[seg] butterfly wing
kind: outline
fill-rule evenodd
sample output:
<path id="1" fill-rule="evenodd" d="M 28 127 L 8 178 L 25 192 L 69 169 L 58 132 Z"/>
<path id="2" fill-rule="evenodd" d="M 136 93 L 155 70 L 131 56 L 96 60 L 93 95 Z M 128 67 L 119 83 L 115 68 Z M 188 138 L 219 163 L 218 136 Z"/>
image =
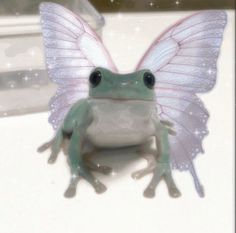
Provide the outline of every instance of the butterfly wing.
<path id="1" fill-rule="evenodd" d="M 103 67 L 115 71 L 116 67 L 113 63 L 111 58 L 100 39 L 84 20 L 67 9 L 55 3 L 42 3 L 40 6 L 40 10 L 42 29 L 46 58 L 46 63 L 48 74 L 51 80 L 57 84 L 58 86 L 56 93 L 51 99 L 49 104 L 51 113 L 49 120 L 55 130 L 58 128 L 72 105 L 81 98 L 88 96 L 88 86 L 87 82 L 90 72 L 96 67 Z"/>
<path id="2" fill-rule="evenodd" d="M 181 170 L 189 170 L 193 176 L 196 188 L 200 196 L 203 196 L 203 190 L 197 177 L 192 161 L 198 153 L 203 153 L 202 143 L 203 139 L 208 133 L 207 126 L 208 112 L 199 98 L 196 94 L 206 92 L 212 89 L 216 81 L 217 65 L 217 60 L 219 53 L 225 26 L 226 26 L 227 18 L 225 11 L 203 11 L 186 18 L 178 22 L 167 30 L 159 37 L 155 40 L 141 60 L 137 67 L 137 70 L 144 69 L 150 69 L 155 75 L 157 82 L 155 89 L 157 106 L 159 117 L 162 119 L 168 120 L 174 123 L 177 135 L 170 138 L 170 156 L 173 168 Z"/>

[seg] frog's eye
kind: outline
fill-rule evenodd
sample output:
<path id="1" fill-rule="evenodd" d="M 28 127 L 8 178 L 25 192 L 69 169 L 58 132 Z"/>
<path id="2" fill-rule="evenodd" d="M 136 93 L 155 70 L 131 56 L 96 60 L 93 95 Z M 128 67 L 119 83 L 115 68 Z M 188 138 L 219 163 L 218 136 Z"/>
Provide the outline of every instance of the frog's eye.
<path id="1" fill-rule="evenodd" d="M 148 72 L 145 72 L 143 76 L 143 79 L 145 86 L 149 88 L 149 89 L 153 89 L 155 84 L 155 77 L 152 73 Z"/>
<path id="2" fill-rule="evenodd" d="M 93 88 L 97 86 L 101 81 L 102 75 L 100 71 L 96 71 L 92 72 L 89 78 L 89 81 L 91 85 Z"/>

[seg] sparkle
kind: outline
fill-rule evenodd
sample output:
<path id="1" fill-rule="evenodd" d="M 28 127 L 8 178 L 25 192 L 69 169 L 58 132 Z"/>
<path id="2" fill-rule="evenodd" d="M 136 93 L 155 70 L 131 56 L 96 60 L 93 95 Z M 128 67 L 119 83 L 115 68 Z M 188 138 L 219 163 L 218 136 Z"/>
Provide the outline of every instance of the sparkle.
<path id="1" fill-rule="evenodd" d="M 15 89 L 16 83 L 17 82 L 12 81 L 8 83 L 8 86 L 13 89 L 14 87 Z"/>
<path id="2" fill-rule="evenodd" d="M 117 174 L 113 171 L 111 174 L 111 176 L 115 176 Z"/>
<path id="3" fill-rule="evenodd" d="M 29 79 L 29 77 L 28 76 L 24 76 L 23 79 L 24 81 L 28 81 Z"/>
<path id="4" fill-rule="evenodd" d="M 155 5 L 153 4 L 155 3 L 151 2 L 149 4 L 151 7 Z"/>
<path id="5" fill-rule="evenodd" d="M 212 74 L 212 70 L 210 68 L 208 71 L 208 74 Z"/>
<path id="6" fill-rule="evenodd" d="M 36 51 L 32 50 L 31 49 L 30 54 L 32 57 L 35 56 L 35 52 Z"/>
<path id="7" fill-rule="evenodd" d="M 113 1 L 115 0 L 110 0 L 111 3 L 115 2 Z"/>
<path id="8" fill-rule="evenodd" d="M 12 64 L 8 62 L 7 64 L 6 62 L 6 66 L 8 69 L 12 67 Z"/>
<path id="9" fill-rule="evenodd" d="M 139 28 L 138 26 L 134 28 L 135 32 L 140 32 L 140 26 Z"/>
<path id="10" fill-rule="evenodd" d="M 176 0 L 175 3 L 177 6 L 181 3 L 180 2 L 179 0 Z"/>
<path id="11" fill-rule="evenodd" d="M 37 73 L 35 73 L 34 76 L 37 77 L 40 75 Z"/>
<path id="12" fill-rule="evenodd" d="M 194 134 L 197 136 L 201 133 L 197 130 L 195 130 Z"/>

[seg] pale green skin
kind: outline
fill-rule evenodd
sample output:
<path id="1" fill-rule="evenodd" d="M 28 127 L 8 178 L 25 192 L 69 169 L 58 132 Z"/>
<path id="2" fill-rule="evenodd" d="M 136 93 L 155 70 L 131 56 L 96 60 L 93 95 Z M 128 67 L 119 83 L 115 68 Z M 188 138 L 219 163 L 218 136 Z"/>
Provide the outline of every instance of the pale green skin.
<path id="1" fill-rule="evenodd" d="M 133 146 L 141 147 L 140 153 L 145 153 L 149 147 L 150 138 L 154 137 L 156 142 L 157 149 L 152 157 L 147 156 L 148 163 L 148 167 L 132 174 L 133 178 L 140 178 L 149 173 L 153 172 L 153 177 L 150 183 L 144 192 L 144 196 L 152 198 L 155 194 L 155 189 L 162 177 L 167 185 L 170 196 L 175 197 L 181 196 L 176 186 L 171 173 L 169 154 L 168 134 L 173 134 L 170 122 L 159 121 L 156 109 L 154 89 L 147 88 L 143 81 L 143 74 L 150 70 L 142 70 L 134 73 L 126 74 L 116 74 L 103 68 L 95 68 L 102 73 L 102 79 L 99 85 L 95 87 L 90 87 L 88 98 L 79 100 L 72 107 L 65 118 L 63 123 L 52 142 L 46 143 L 40 150 L 42 151 L 51 145 L 52 153 L 49 159 L 50 164 L 54 162 L 62 146 L 64 140 L 70 135 L 68 142 L 68 147 L 66 151 L 71 172 L 71 181 L 69 186 L 65 193 L 65 197 L 73 197 L 76 192 L 76 187 L 79 177 L 86 179 L 95 189 L 97 193 L 103 193 L 107 188 L 97 179 L 93 175 L 90 170 L 98 171 L 104 173 L 111 172 L 109 167 L 97 165 L 86 159 L 84 149 L 87 145 L 91 146 L 95 149 L 106 148 L 119 148 Z"/>

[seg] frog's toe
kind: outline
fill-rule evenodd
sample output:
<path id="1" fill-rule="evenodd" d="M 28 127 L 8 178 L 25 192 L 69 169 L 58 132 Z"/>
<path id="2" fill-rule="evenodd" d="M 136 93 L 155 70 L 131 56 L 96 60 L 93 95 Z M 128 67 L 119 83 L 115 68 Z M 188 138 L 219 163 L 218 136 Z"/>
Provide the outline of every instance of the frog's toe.
<path id="1" fill-rule="evenodd" d="M 131 174 L 131 177 L 136 180 L 139 179 L 140 179 L 146 175 L 151 174 L 149 173 L 153 172 L 153 169 L 145 168 L 147 169 L 143 169 L 135 172 Z"/>
<path id="2" fill-rule="evenodd" d="M 56 162 L 57 156 L 51 155 L 48 160 L 48 164 L 52 164 Z"/>
<path id="3" fill-rule="evenodd" d="M 144 197 L 149 198 L 154 198 L 155 196 L 155 188 L 149 187 L 147 187 L 144 192 L 144 194 L 143 192 Z"/>
<path id="4" fill-rule="evenodd" d="M 52 146 L 53 140 L 51 140 L 43 144 L 37 148 L 37 152 L 42 153 L 48 149 Z"/>
<path id="5" fill-rule="evenodd" d="M 135 171 L 137 172 L 133 172 L 131 175 L 131 177 L 135 180 L 140 179 L 142 176 L 140 171 Z"/>
<path id="6" fill-rule="evenodd" d="M 99 171 L 103 174 L 107 175 L 112 173 L 113 169 L 111 167 L 107 166 L 100 166 L 99 169 Z"/>
<path id="7" fill-rule="evenodd" d="M 69 198 L 73 198 L 76 194 L 76 190 L 79 179 L 79 177 L 77 176 L 72 176 L 71 181 L 70 179 L 70 183 L 67 189 L 64 194 L 64 197 Z"/>
<path id="8" fill-rule="evenodd" d="M 64 197 L 69 198 L 73 198 L 76 194 L 76 187 L 68 187 L 64 194 Z"/>
<path id="9" fill-rule="evenodd" d="M 171 187 L 168 191 L 170 196 L 174 198 L 177 198 L 181 196 L 181 192 L 175 187 Z"/>
<path id="10" fill-rule="evenodd" d="M 101 182 L 97 181 L 96 184 L 95 186 L 94 184 L 94 186 L 96 193 L 100 194 L 105 192 L 107 189 L 107 187 L 103 184 Z"/>

